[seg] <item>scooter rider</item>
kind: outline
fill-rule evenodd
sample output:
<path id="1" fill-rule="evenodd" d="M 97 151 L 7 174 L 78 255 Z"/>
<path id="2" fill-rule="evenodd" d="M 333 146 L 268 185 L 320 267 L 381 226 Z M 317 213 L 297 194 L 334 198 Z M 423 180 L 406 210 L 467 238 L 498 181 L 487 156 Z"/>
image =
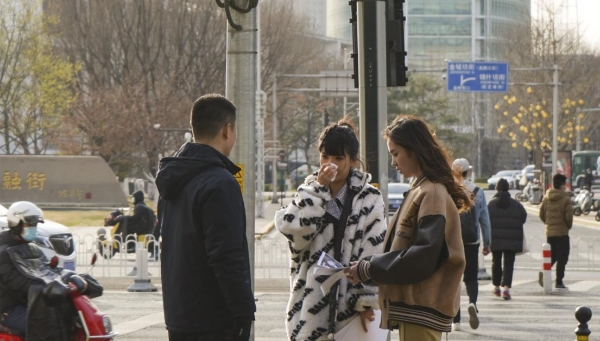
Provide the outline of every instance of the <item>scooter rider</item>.
<path id="1" fill-rule="evenodd" d="M 133 216 L 123 215 L 118 216 L 114 221 L 122 224 L 117 232 L 122 232 L 124 236 L 135 233 L 140 234 L 148 234 L 152 233 L 156 223 L 156 217 L 153 210 L 144 203 L 144 193 L 141 191 L 137 191 L 132 194 L 134 201 L 134 212 Z"/>
<path id="2" fill-rule="evenodd" d="M 34 204 L 30 202 L 22 201 L 13 203 L 8 210 L 7 219 L 9 230 L 0 233 L 0 323 L 5 326 L 21 334 L 25 334 L 26 330 L 27 301 L 29 286 L 40 283 L 23 275 L 14 264 L 7 250 L 11 247 L 29 243 L 35 240 L 37 233 L 37 223 L 43 222 L 42 211 Z"/>
<path id="3" fill-rule="evenodd" d="M 94 278 L 87 274 L 77 275 L 75 272 L 51 265 L 41 249 L 33 242 L 37 236 L 37 224 L 43 221 L 43 214 L 41 209 L 31 202 L 21 201 L 12 204 L 7 213 L 8 231 L 0 232 L 0 330 L 27 336 L 27 341 L 66 341 L 71 340 L 70 334 L 74 321 L 69 313 L 74 308 L 64 300 L 70 291 L 76 290 L 91 299 L 102 295 L 103 288 Z"/>

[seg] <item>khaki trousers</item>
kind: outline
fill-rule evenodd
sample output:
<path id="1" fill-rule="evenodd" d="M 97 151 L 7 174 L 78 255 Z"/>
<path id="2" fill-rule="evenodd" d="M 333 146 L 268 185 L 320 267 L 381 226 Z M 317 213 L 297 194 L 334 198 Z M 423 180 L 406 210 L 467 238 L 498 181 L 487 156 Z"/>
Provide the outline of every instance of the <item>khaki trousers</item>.
<path id="1" fill-rule="evenodd" d="M 441 339 L 442 332 L 438 331 L 419 325 L 404 322 L 400 322 L 399 333 L 400 341 L 440 341 Z"/>

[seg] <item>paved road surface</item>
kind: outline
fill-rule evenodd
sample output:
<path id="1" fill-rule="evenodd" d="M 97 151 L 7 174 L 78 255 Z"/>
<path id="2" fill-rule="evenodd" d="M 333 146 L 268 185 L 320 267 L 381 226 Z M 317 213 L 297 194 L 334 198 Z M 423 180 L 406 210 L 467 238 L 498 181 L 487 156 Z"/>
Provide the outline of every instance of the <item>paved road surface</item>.
<path id="1" fill-rule="evenodd" d="M 549 295 L 544 295 L 542 289 L 537 283 L 537 270 L 528 269 L 518 265 L 540 260 L 528 260 L 523 256 L 518 257 L 512 292 L 513 300 L 507 301 L 497 298 L 491 292 L 491 281 L 480 281 L 479 306 L 481 325 L 476 331 L 470 330 L 467 320 L 467 315 L 463 314 L 462 331 L 449 333 L 447 340 L 562 340 L 575 340 L 574 330 L 577 326 L 573 311 L 579 306 L 588 305 L 595 314 L 590 326 L 593 341 L 595 333 L 600 333 L 600 322 L 598 318 L 600 311 L 600 273 L 589 271 L 576 271 L 575 267 L 586 268 L 573 262 L 574 253 L 586 253 L 582 245 L 578 250 L 572 250 L 571 261 L 567 267 L 565 283 L 571 290 L 565 291 L 555 291 Z M 153 283 L 159 287 L 159 293 L 128 293 L 125 289 L 134 280 L 125 278 L 107 278 L 101 279 L 108 289 L 104 296 L 94 300 L 101 310 L 110 315 L 116 330 L 122 334 L 117 340 L 168 340 L 162 313 L 162 297 L 160 291 L 160 280 L 153 279 Z M 288 295 L 283 280 L 272 286 L 261 285 L 256 291 L 258 311 L 256 315 L 255 334 L 255 341 L 285 341 L 284 320 Z M 571 237 L 584 243 L 600 237 L 600 224 L 588 218 L 577 218 Z M 537 217 L 537 206 L 526 205 L 529 214 L 526 230 L 527 237 L 539 236 L 543 237 L 544 227 Z M 463 288 L 462 299 L 462 309 L 466 307 L 468 299 Z M 272 231 L 266 238 L 280 238 L 276 231 Z M 488 273 L 492 257 L 486 257 L 486 265 Z M 276 209 L 272 203 L 266 210 L 270 213 Z M 486 190 L 488 201 L 495 192 Z M 393 333 L 391 340 L 398 340 L 397 333 Z M 261 220 L 257 226 L 263 226 L 266 220 Z"/>

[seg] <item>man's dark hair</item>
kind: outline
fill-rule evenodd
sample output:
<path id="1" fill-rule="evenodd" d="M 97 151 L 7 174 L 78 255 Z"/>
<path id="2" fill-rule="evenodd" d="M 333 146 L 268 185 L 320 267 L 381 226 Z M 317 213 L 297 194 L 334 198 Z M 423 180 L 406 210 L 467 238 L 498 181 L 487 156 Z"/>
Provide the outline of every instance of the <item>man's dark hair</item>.
<path id="1" fill-rule="evenodd" d="M 197 99 L 194 103 L 191 112 L 190 120 L 194 136 L 194 138 L 214 138 L 225 125 L 230 124 L 235 128 L 236 114 L 236 106 L 223 96 L 219 94 L 207 94 Z"/>
<path id="2" fill-rule="evenodd" d="M 553 188 L 556 189 L 560 189 L 560 187 L 566 184 L 566 180 L 567 180 L 566 176 L 562 174 L 555 174 L 553 177 Z"/>

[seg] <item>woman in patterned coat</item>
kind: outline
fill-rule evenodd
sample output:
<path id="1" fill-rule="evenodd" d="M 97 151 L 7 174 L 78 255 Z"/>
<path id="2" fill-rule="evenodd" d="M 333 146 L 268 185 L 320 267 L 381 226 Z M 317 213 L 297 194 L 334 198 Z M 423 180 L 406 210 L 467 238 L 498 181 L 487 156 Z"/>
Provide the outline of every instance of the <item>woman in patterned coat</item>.
<path id="1" fill-rule="evenodd" d="M 356 318 L 361 319 L 364 335 L 351 336 L 353 340 L 366 339 L 368 328 L 378 328 L 378 321 L 374 323 L 374 310 L 378 309 L 377 287 L 364 284 L 353 285 L 344 277 L 325 294 L 321 291 L 321 285 L 329 276 L 313 276 L 313 267 L 322 253 L 326 253 L 345 266 L 364 257 L 381 252 L 386 226 L 384 204 L 381 192 L 369 183 L 371 175 L 356 168 L 360 163 L 358 159 L 359 142 L 351 123 L 342 121 L 326 126 L 319 136 L 320 169 L 306 178 L 304 183 L 298 187 L 296 196 L 288 206 L 277 211 L 275 217 L 275 226 L 288 239 L 291 256 L 291 271 L 290 275 L 291 293 L 287 308 L 285 324 L 289 340 L 318 340 L 333 339 L 333 334 L 339 331 Z M 345 214 L 348 219 L 339 223 Z M 329 299 L 335 295 L 335 302 Z"/>

